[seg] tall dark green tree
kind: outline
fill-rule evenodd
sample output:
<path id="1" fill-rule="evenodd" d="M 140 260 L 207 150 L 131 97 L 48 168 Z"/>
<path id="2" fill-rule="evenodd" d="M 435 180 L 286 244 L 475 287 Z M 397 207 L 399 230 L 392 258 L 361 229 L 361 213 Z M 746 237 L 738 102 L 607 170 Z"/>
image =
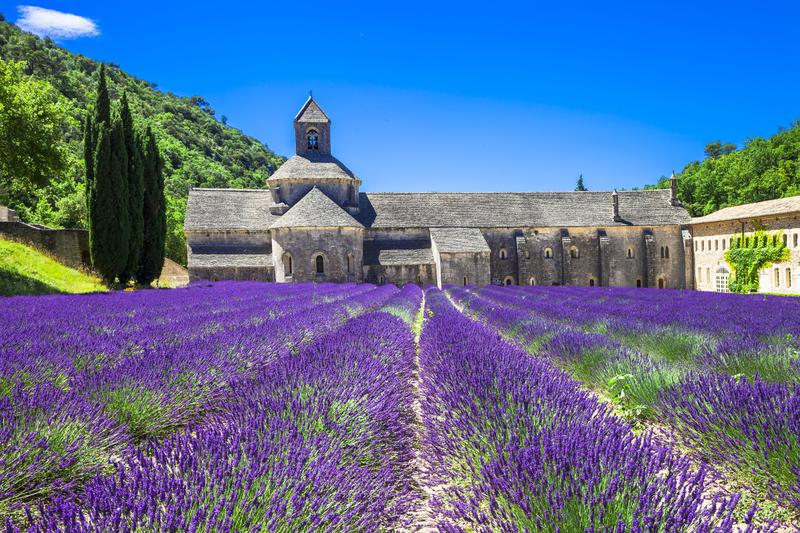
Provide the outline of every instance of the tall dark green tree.
<path id="1" fill-rule="evenodd" d="M 89 114 L 85 121 L 84 140 L 85 186 L 87 214 L 87 226 L 89 231 L 90 255 L 94 266 L 96 257 L 104 265 L 107 261 L 102 256 L 104 251 L 97 246 L 96 240 L 98 224 L 103 220 L 96 208 L 97 204 L 97 190 L 96 177 L 98 165 L 103 172 L 107 173 L 110 166 L 110 145 L 101 149 L 100 144 L 100 132 L 105 130 L 105 137 L 104 142 L 110 143 L 110 131 L 111 125 L 110 100 L 105 71 L 105 67 L 101 65 L 99 69 L 93 120 Z M 102 155 L 102 161 L 97 160 L 97 155 Z"/>
<path id="2" fill-rule="evenodd" d="M 148 127 L 141 135 L 139 144 L 142 148 L 142 154 L 144 185 L 143 213 L 144 225 L 144 239 L 139 268 L 136 275 L 137 282 L 144 285 L 148 285 L 159 276 L 163 266 L 167 225 L 166 216 L 166 203 L 164 191 L 163 164 L 152 128 Z"/>
<path id="3" fill-rule="evenodd" d="M 576 185 L 575 191 L 578 191 L 585 192 L 589 190 L 585 187 L 582 174 L 580 174 Z"/>
<path id="4" fill-rule="evenodd" d="M 144 204 L 143 164 L 139 136 L 135 134 L 133 118 L 130 109 L 126 92 L 123 93 L 120 103 L 120 118 L 123 130 L 125 150 L 127 157 L 128 205 L 129 241 L 129 249 L 127 265 L 124 275 L 127 281 L 134 277 L 139 267 L 144 238 L 144 222 L 143 218 Z"/>
<path id="5" fill-rule="evenodd" d="M 87 219 L 87 227 L 91 227 L 91 222 L 94 199 L 94 152 L 96 148 L 96 133 L 91 114 L 87 113 L 84 125 L 84 138 L 83 140 L 84 146 L 85 178 L 84 182 Z"/>

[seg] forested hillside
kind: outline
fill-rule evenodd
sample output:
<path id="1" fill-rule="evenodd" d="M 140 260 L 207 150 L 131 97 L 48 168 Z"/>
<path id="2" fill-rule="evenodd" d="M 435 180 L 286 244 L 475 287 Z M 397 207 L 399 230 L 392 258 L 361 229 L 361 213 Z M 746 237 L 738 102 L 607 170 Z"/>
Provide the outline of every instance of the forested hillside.
<path id="1" fill-rule="evenodd" d="M 167 256 L 185 265 L 185 245 L 182 231 L 188 188 L 192 186 L 266 188 L 266 177 L 284 161 L 265 145 L 218 120 L 209 103 L 199 96 L 183 97 L 158 90 L 156 84 L 139 79 L 121 70 L 116 64 L 106 64 L 111 98 L 116 99 L 126 88 L 133 113 L 144 118 L 154 129 L 165 165 L 164 172 L 168 211 Z M 99 62 L 61 48 L 48 38 L 43 39 L 24 32 L 4 20 L 0 13 L 0 61 L 25 61 L 25 74 L 49 83 L 60 95 L 61 104 L 66 110 L 61 137 L 65 156 L 64 170 L 50 177 L 44 186 L 12 180 L 13 187 L 0 187 L 0 202 L 17 210 L 23 220 L 55 227 L 86 227 L 82 134 L 82 128 L 87 110 L 92 106 Z"/>
<path id="2" fill-rule="evenodd" d="M 749 138 L 742 149 L 736 149 L 736 145 L 714 142 L 707 145 L 704 160 L 689 163 L 678 176 L 678 195 L 693 216 L 701 216 L 725 207 L 796 195 L 800 194 L 800 121 L 796 121 L 790 129 L 782 130 L 767 139 L 761 138 Z M 662 177 L 657 184 L 646 188 L 665 188 L 669 186 L 667 177 Z"/>

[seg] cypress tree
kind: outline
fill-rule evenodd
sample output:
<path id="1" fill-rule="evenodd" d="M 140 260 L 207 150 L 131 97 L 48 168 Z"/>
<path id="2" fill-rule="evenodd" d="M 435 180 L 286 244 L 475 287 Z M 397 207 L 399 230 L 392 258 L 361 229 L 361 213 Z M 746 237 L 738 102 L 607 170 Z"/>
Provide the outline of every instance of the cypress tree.
<path id="1" fill-rule="evenodd" d="M 123 93 L 120 104 L 120 118 L 123 131 L 124 145 L 127 157 L 128 209 L 129 238 L 128 242 L 129 246 L 127 264 L 124 275 L 126 281 L 130 279 L 136 274 L 139 267 L 143 244 L 144 209 L 143 202 L 144 193 L 143 176 L 143 165 L 140 146 L 137 135 L 135 135 L 133 121 L 128 102 L 127 93 Z"/>
<path id="2" fill-rule="evenodd" d="M 110 167 L 111 147 L 110 131 L 111 125 L 110 102 L 105 71 L 105 67 L 101 65 L 98 77 L 94 114 L 94 120 L 87 114 L 84 135 L 84 159 L 86 171 L 86 191 L 87 224 L 89 232 L 89 240 L 90 256 L 92 264 L 108 282 L 108 267 L 109 261 L 104 255 L 106 251 L 106 233 L 100 226 L 103 222 L 103 215 L 102 210 L 107 207 L 98 208 L 98 188 L 97 183 L 99 174 L 105 183 Z M 102 185 L 101 189 L 105 191 L 106 187 Z"/>
<path id="3" fill-rule="evenodd" d="M 148 126 L 140 137 L 140 144 L 142 151 L 144 186 L 143 218 L 144 222 L 144 242 L 136 281 L 141 284 L 148 285 L 160 275 L 164 260 L 164 251 L 166 232 L 166 204 L 164 194 L 163 165 L 152 129 Z"/>
<path id="4" fill-rule="evenodd" d="M 103 123 L 98 129 L 97 148 L 95 152 L 95 203 L 93 211 L 94 225 L 91 246 L 92 259 L 94 267 L 108 284 L 113 284 L 118 277 L 121 283 L 128 281 L 124 278 L 128 257 L 129 221 L 127 199 L 127 157 L 121 120 L 117 118 L 108 126 Z"/>
<path id="5" fill-rule="evenodd" d="M 91 229 L 92 212 L 94 200 L 94 152 L 96 148 L 96 143 L 94 125 L 90 114 L 87 113 L 84 128 L 84 141 L 85 185 L 85 195 L 87 219 L 87 228 Z"/>

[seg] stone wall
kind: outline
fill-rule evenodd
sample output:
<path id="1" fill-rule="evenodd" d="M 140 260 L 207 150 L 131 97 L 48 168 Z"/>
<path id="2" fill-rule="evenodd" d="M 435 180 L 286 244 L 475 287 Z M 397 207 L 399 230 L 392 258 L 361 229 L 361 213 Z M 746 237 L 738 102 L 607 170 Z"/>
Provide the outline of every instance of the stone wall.
<path id="1" fill-rule="evenodd" d="M 588 285 L 644 287 L 683 288 L 687 285 L 682 232 L 680 226 L 664 226 L 651 228 L 634 227 L 588 228 L 542 228 L 522 230 L 516 240 L 514 248 L 518 270 L 517 278 L 519 283 L 549 285 Z M 503 281 L 508 269 L 501 260 L 496 259 L 492 274 L 493 279 Z M 506 247 L 511 234 L 506 240 L 486 237 L 491 246 L 493 257 L 499 257 L 498 240 Z"/>
<path id="2" fill-rule="evenodd" d="M 273 231 L 273 243 L 272 250 L 275 269 L 275 278 L 277 282 L 294 281 L 344 282 L 349 281 L 359 282 L 363 280 L 363 228 L 280 228 Z M 324 274 L 316 273 L 316 256 L 323 256 Z M 288 271 L 288 259 L 290 255 L 292 260 L 291 275 Z M 348 270 L 348 254 L 350 258 L 350 267 Z"/>
<path id="3" fill-rule="evenodd" d="M 760 272 L 759 281 L 759 292 L 786 294 L 800 294 L 800 214 L 789 214 L 780 216 L 772 216 L 756 220 L 730 221 L 692 225 L 692 237 L 694 250 L 695 290 L 708 291 L 725 290 L 725 275 L 730 279 L 732 272 L 724 257 L 733 240 L 741 236 L 752 236 L 758 227 L 768 232 L 781 232 L 790 253 L 789 261 L 774 264 Z"/>
<path id="4" fill-rule="evenodd" d="M 490 264 L 490 253 L 482 252 L 440 253 L 434 249 L 434 257 L 437 261 L 437 273 L 440 287 L 449 284 L 461 286 L 468 285 L 487 285 L 491 283 Z"/>
<path id="5" fill-rule="evenodd" d="M 366 265 L 363 267 L 364 275 L 364 281 L 369 283 L 380 284 L 391 283 L 401 287 L 408 283 L 417 284 L 421 286 L 436 284 L 436 272 L 434 264 L 421 264 L 419 265 Z"/>
<path id="6" fill-rule="evenodd" d="M 42 250 L 51 255 L 61 262 L 71 267 L 79 269 L 89 269 L 90 263 L 88 232 L 82 229 L 55 229 L 18 222 L 0 222 L 0 236 L 7 239 L 27 244 Z"/>

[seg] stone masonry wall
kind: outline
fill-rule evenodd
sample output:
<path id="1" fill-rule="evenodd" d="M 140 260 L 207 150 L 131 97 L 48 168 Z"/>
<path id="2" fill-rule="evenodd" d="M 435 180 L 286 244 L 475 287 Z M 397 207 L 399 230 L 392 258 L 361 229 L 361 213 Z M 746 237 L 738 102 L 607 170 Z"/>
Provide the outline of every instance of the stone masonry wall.
<path id="1" fill-rule="evenodd" d="M 88 232 L 82 229 L 55 229 L 32 225 L 20 222 L 0 222 L 0 235 L 4 238 L 33 246 L 50 254 L 63 263 L 71 267 L 79 269 L 88 269 L 90 264 Z"/>
<path id="2" fill-rule="evenodd" d="M 290 281 L 342 282 L 351 281 L 359 282 L 363 280 L 363 228 L 280 228 L 273 231 L 273 260 L 275 267 L 275 278 L 277 282 Z M 324 275 L 316 274 L 316 255 L 322 255 L 324 262 Z M 292 256 L 292 272 L 290 276 L 286 271 L 286 262 L 285 258 L 287 253 Z M 349 253 L 351 257 L 351 267 L 349 273 L 347 267 L 347 257 Z"/>
<path id="3" fill-rule="evenodd" d="M 800 214 L 787 214 L 789 215 L 766 217 L 758 220 L 730 221 L 693 225 L 692 230 L 694 247 L 695 289 L 703 291 L 717 291 L 718 274 L 731 276 L 732 272 L 724 257 L 733 239 L 743 236 L 752 236 L 758 226 L 769 232 L 781 232 L 791 255 L 788 261 L 771 265 L 760 272 L 759 283 L 759 292 L 786 294 L 800 294 Z"/>

